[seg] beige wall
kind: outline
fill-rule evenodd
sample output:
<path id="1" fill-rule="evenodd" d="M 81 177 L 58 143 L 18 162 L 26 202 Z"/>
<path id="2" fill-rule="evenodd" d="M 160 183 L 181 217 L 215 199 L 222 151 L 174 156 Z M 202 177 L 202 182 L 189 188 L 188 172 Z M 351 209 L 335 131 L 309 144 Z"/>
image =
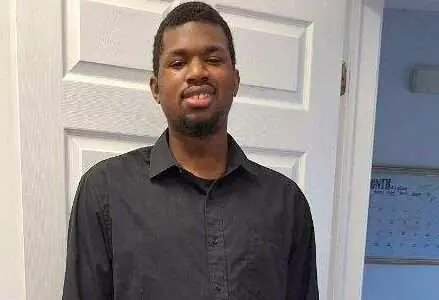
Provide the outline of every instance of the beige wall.
<path id="1" fill-rule="evenodd" d="M 19 125 L 18 102 L 16 91 L 16 51 L 15 22 L 15 0 L 5 0 L 0 5 L 0 131 L 0 214 L 0 300 L 25 300 L 25 277 L 23 235 L 22 229 L 23 225 L 21 198 L 20 165 L 19 144 Z"/>

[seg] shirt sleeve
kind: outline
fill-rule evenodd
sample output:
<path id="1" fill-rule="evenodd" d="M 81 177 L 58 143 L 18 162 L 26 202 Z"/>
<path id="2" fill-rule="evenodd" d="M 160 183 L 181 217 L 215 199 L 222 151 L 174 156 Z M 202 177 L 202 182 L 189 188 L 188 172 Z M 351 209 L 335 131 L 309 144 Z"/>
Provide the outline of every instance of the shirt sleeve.
<path id="1" fill-rule="evenodd" d="M 67 249 L 67 258 L 62 300 L 109 300 L 113 299 L 112 268 L 111 241 L 109 235 L 108 213 L 109 205 L 104 203 L 105 197 L 105 187 L 99 177 L 91 172 L 87 172 L 82 178 L 78 187 L 70 217 L 68 234 Z"/>
<path id="2" fill-rule="evenodd" d="M 290 254 L 288 268 L 287 300 L 319 300 L 319 295 L 317 278 L 316 255 L 315 236 L 313 222 L 311 212 L 307 201 L 302 192 L 298 190 L 295 196 L 295 204 L 293 238 Z"/>

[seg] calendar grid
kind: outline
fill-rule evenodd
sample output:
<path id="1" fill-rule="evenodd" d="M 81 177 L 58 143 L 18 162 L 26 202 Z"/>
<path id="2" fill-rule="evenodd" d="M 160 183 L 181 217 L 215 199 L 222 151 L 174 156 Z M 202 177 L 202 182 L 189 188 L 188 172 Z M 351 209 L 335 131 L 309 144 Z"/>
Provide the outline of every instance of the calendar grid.
<path id="1" fill-rule="evenodd" d="M 372 170 L 370 186 L 370 195 L 366 251 L 366 261 L 378 263 L 385 261 L 389 263 L 406 264 L 439 264 L 439 170 L 433 169 L 407 168 L 383 166 L 375 166 Z"/>

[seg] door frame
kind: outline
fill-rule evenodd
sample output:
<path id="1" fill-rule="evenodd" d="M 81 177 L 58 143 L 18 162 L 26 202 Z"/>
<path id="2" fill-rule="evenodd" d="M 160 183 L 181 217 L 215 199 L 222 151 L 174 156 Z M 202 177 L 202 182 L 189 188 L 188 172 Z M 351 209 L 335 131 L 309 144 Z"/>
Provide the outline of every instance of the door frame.
<path id="1" fill-rule="evenodd" d="M 51 260 L 50 254 L 54 251 L 65 251 L 64 244 L 65 236 L 54 229 L 50 225 L 62 224 L 60 220 L 48 224 L 44 222 L 44 215 L 51 215 L 66 207 L 62 198 L 65 188 L 61 173 L 59 182 L 49 183 L 43 187 L 33 187 L 32 182 L 32 175 L 56 172 L 62 168 L 64 151 L 55 147 L 64 143 L 62 132 L 51 132 L 52 138 L 38 132 L 44 132 L 60 124 L 62 120 L 45 117 L 57 114 L 59 108 L 52 104 L 62 93 L 60 85 L 56 81 L 62 71 L 62 58 L 57 56 L 51 57 L 51 51 L 43 47 L 61 47 L 61 0 L 50 0 L 53 10 L 49 17 L 43 19 L 37 3 L 24 0 L 10 0 L 14 9 L 10 17 L 11 27 L 16 29 L 16 54 L 10 63 L 17 69 L 17 76 L 13 78 L 17 96 L 15 100 L 11 97 L 8 101 L 17 101 L 20 108 L 19 117 L 20 147 L 17 151 L 22 165 L 14 164 L 5 167 L 4 175 L 20 171 L 20 196 L 9 200 L 21 204 L 23 225 L 11 230 L 8 241 L 24 240 L 24 245 L 16 245 L 24 248 L 24 264 L 17 266 L 15 271 L 25 277 L 25 283 L 16 289 L 24 298 L 35 299 L 55 299 L 51 292 L 54 284 L 59 285 L 61 281 L 59 277 L 62 272 L 58 267 L 59 263 Z M 348 65 L 349 75 L 347 94 L 341 98 L 340 124 L 335 185 L 332 251 L 331 255 L 329 300 L 346 300 L 361 299 L 368 206 L 369 184 L 372 158 L 373 135 L 375 120 L 375 114 L 381 29 L 384 0 L 349 0 L 347 13 L 344 58 Z M 53 36 L 41 35 L 36 43 L 34 36 L 38 29 L 50 25 L 53 30 Z M 34 58 L 40 53 L 39 60 L 52 62 L 50 66 L 44 66 L 44 73 L 50 73 L 41 86 L 40 72 L 43 65 Z M 55 271 L 46 278 L 41 278 L 42 265 L 49 272 Z M 36 198 L 48 200 L 36 208 L 34 202 Z M 35 170 L 35 164 L 42 161 L 48 161 L 39 170 Z M 6 129 L 16 135 L 17 128 L 12 124 Z M 35 111 L 43 111 L 45 116 L 35 115 Z M 36 97 L 43 99 L 45 103 L 33 101 Z M 46 240 L 42 240 L 41 236 L 47 236 Z M 3 270 L 9 274 L 12 270 Z M 28 138 L 36 133 L 35 138 Z"/>
<path id="2" fill-rule="evenodd" d="M 15 14 L 15 1 L 7 0 L 1 3 L 0 16 L 0 67 L 0 112 L 0 168 L 1 172 L 0 195 L 0 239 L 1 243 L 0 250 L 0 299 L 25 299 L 25 271 L 22 206 L 21 197 L 20 149 L 19 111 L 17 89 L 17 74 L 16 63 L 17 59 L 16 44 L 16 27 L 13 21 Z"/>
<path id="3" fill-rule="evenodd" d="M 344 44 L 344 61 L 347 66 L 347 87 L 346 94 L 341 97 L 339 135 L 335 183 L 333 233 L 330 273 L 331 275 L 328 294 L 331 300 L 344 300 L 361 299 L 369 201 L 369 186 L 372 163 L 373 145 L 376 108 L 383 13 L 385 0 L 348 0 L 346 26 Z"/>

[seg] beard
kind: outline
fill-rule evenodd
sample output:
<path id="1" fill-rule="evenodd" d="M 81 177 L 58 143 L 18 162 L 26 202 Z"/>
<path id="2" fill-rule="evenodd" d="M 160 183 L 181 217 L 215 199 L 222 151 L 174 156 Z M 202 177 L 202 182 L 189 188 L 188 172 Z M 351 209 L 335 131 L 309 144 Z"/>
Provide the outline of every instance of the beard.
<path id="1" fill-rule="evenodd" d="M 214 134 L 218 131 L 220 127 L 219 125 L 224 113 L 220 112 L 216 112 L 210 119 L 199 121 L 194 120 L 186 116 L 183 116 L 177 119 L 172 121 L 172 126 L 176 132 L 184 136 L 189 137 L 200 138 L 204 138 Z"/>

